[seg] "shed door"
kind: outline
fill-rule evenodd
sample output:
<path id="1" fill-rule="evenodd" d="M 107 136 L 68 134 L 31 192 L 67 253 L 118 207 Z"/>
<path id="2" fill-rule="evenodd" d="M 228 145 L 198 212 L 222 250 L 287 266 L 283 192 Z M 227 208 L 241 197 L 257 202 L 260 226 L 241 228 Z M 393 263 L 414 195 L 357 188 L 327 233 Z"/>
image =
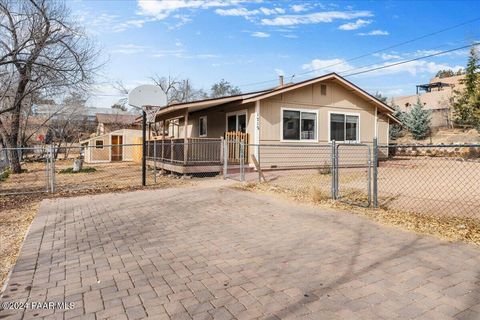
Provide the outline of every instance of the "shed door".
<path id="1" fill-rule="evenodd" d="M 122 161 L 123 159 L 122 155 L 123 153 L 123 145 L 122 147 L 123 141 L 123 136 L 116 135 L 112 135 L 111 157 L 111 161 Z"/>

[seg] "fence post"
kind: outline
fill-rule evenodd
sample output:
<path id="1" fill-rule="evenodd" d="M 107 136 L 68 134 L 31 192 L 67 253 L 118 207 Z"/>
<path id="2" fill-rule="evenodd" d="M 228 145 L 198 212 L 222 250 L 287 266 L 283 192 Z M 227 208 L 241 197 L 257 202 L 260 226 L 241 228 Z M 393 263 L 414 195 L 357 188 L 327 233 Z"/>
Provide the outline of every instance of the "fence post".
<path id="1" fill-rule="evenodd" d="M 50 191 L 51 193 L 55 193 L 56 189 L 55 180 L 55 151 L 54 147 L 50 147 L 49 158 L 50 156 L 50 173 L 51 171 L 50 178 Z"/>
<path id="2" fill-rule="evenodd" d="M 44 152 L 46 157 L 45 158 L 45 192 L 49 193 L 50 183 L 50 151 L 49 147 L 48 149 L 43 148 L 42 152 Z"/>
<path id="3" fill-rule="evenodd" d="M 154 183 L 156 183 L 157 173 L 156 161 L 157 157 L 157 149 L 156 151 L 157 141 L 155 140 L 153 140 L 153 150 L 154 170 L 153 169 L 154 177 Z"/>
<path id="4" fill-rule="evenodd" d="M 332 171 L 331 177 L 332 181 L 331 182 L 331 196 L 334 201 L 336 198 L 336 144 L 335 140 L 332 140 L 331 147 L 331 173 Z"/>
<path id="5" fill-rule="evenodd" d="M 374 138 L 373 143 L 373 175 L 372 179 L 373 187 L 373 206 L 374 208 L 378 208 L 378 143 L 377 138 Z"/>
<path id="6" fill-rule="evenodd" d="M 242 141 L 240 141 L 240 181 L 245 181 L 245 174 L 244 170 L 245 162 L 244 156 L 245 158 L 245 143 Z"/>
<path id="7" fill-rule="evenodd" d="M 225 179 L 227 178 L 228 170 L 228 146 L 227 139 L 224 139 L 223 142 L 223 178 Z"/>

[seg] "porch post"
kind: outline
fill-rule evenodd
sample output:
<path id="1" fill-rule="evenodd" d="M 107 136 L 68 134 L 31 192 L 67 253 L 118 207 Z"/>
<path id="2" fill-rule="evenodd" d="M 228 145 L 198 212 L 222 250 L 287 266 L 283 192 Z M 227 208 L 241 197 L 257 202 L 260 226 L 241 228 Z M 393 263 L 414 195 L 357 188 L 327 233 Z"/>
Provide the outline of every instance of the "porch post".
<path id="1" fill-rule="evenodd" d="M 164 147 L 165 133 L 165 120 L 162 120 L 162 132 L 161 139 L 162 137 L 161 152 L 161 172 L 162 176 L 164 173 L 164 169 L 163 171 L 164 165 L 164 151 L 165 145 Z"/>
<path id="2" fill-rule="evenodd" d="M 188 131 L 187 133 L 188 127 L 188 108 L 186 108 L 184 119 L 184 165 L 187 165 L 188 159 Z"/>
<path id="3" fill-rule="evenodd" d="M 255 104 L 255 116 L 254 135 L 254 144 L 257 145 L 257 148 L 254 148 L 254 153 L 255 157 L 259 162 L 259 149 L 258 145 L 260 144 L 260 101 L 256 101 Z"/>

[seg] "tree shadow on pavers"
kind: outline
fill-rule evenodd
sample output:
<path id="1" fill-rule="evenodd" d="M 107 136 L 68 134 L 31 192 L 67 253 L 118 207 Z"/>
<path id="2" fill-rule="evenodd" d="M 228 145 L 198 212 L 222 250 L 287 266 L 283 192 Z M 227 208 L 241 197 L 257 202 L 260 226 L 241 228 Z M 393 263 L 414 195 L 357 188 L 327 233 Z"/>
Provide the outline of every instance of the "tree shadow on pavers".
<path id="1" fill-rule="evenodd" d="M 480 305 L 480 271 L 477 271 L 477 276 L 474 278 L 477 279 L 474 284 L 474 287 L 464 297 L 464 305 L 466 306 L 465 310 L 464 310 L 453 316 L 454 319 L 463 320 L 479 320 L 480 312 L 470 309 L 471 308 L 477 305 L 477 310 Z"/>
<path id="2" fill-rule="evenodd" d="M 411 241 L 390 254 L 379 260 L 372 263 L 365 267 L 355 271 L 355 266 L 360 252 L 363 235 L 363 230 L 357 230 L 357 239 L 351 256 L 347 265 L 347 269 L 342 274 L 342 275 L 332 282 L 325 284 L 321 282 L 318 282 L 312 285 L 319 288 L 305 293 L 303 298 L 287 306 L 281 310 L 273 314 L 269 319 L 283 318 L 309 304 L 316 301 L 320 300 L 321 297 L 326 296 L 340 286 L 351 281 L 380 267 L 384 264 L 392 260 L 409 255 L 417 251 L 431 249 L 439 246 L 443 246 L 443 244 L 435 245 L 426 245 L 416 246 L 421 237 L 417 236 Z M 349 227 L 338 221 L 337 222 L 345 227 Z"/>

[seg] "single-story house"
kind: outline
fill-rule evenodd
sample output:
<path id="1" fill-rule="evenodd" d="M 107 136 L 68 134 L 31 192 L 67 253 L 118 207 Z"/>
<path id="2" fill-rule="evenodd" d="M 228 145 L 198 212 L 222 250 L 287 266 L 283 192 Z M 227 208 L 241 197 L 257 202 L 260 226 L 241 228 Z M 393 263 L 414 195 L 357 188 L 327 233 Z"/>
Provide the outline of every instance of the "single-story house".
<path id="1" fill-rule="evenodd" d="M 380 144 L 389 144 L 389 125 L 399 121 L 393 115 L 394 109 L 334 72 L 300 82 L 282 85 L 267 90 L 192 102 L 172 104 L 162 108 L 153 109 L 154 114 L 155 127 L 163 128 L 155 139 L 164 141 L 160 156 L 157 146 L 156 154 L 162 163 L 168 164 L 167 170 L 185 173 L 201 171 L 200 164 L 206 165 L 209 161 L 198 161 L 198 152 L 209 153 L 199 149 L 198 141 L 218 140 L 236 138 L 252 145 L 276 144 L 281 145 L 325 145 L 334 140 L 338 142 L 372 144 L 375 137 Z M 245 160 L 252 167 L 252 155 L 258 159 L 258 148 L 250 147 L 246 151 Z M 180 152 L 169 151 L 171 143 L 183 142 L 188 149 Z M 215 148 L 215 157 L 210 164 L 221 161 L 220 149 Z M 291 153 L 299 153 L 293 147 Z M 263 155 L 262 162 L 269 161 Z M 205 168 L 206 172 L 214 168 Z"/>
<path id="2" fill-rule="evenodd" d="M 88 163 L 113 162 L 118 161 L 133 161 L 135 158 L 135 153 L 141 152 L 141 146 L 132 145 L 141 143 L 142 131 L 133 129 L 120 129 L 105 134 L 94 136 L 79 142 L 84 149 L 84 161 Z"/>

